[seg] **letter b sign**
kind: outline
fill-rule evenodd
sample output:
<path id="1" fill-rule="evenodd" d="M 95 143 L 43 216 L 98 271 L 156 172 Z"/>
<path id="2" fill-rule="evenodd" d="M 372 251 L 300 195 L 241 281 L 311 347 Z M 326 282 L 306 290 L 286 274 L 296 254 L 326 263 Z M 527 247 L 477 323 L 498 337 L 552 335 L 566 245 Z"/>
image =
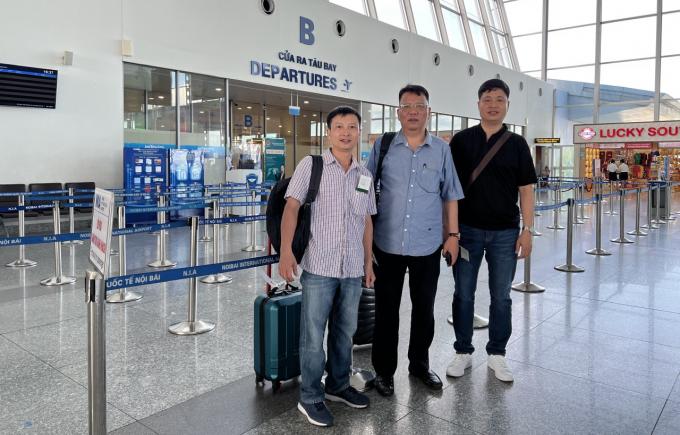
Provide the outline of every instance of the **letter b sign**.
<path id="1" fill-rule="evenodd" d="M 307 45 L 313 45 L 315 41 L 315 38 L 313 33 L 314 29 L 314 24 L 312 20 L 306 17 L 300 16 L 300 35 L 299 37 L 300 43 Z"/>

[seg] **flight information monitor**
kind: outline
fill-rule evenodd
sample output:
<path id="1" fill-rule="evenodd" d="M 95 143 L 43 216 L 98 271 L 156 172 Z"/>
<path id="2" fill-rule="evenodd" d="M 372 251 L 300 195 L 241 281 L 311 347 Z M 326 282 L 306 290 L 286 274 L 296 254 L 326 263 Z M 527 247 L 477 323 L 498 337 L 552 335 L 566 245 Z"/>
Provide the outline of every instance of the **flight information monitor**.
<path id="1" fill-rule="evenodd" d="M 56 104 L 57 82 L 58 71 L 49 69 L 28 67 L 5 64 L 0 64 L 0 105 L 39 108 L 55 108 Z"/>

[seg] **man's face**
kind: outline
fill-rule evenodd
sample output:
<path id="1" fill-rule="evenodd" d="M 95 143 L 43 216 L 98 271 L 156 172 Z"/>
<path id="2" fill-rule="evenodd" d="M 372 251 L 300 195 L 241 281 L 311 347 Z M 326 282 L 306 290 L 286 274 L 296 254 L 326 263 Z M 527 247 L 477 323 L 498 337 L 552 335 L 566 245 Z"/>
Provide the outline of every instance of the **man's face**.
<path id="1" fill-rule="evenodd" d="M 403 129 L 407 131 L 424 131 L 430 114 L 430 109 L 425 95 L 419 95 L 407 92 L 401 96 L 398 112 L 398 118 Z"/>
<path id="2" fill-rule="evenodd" d="M 352 114 L 348 114 L 346 115 L 337 115 L 332 119 L 328 134 L 329 142 L 334 149 L 345 151 L 351 151 L 357 146 L 360 134 L 360 129 L 358 117 Z"/>
<path id="3" fill-rule="evenodd" d="M 478 106 L 481 119 L 488 122 L 502 122 L 506 116 L 509 104 L 506 94 L 499 88 L 483 93 L 478 103 Z"/>

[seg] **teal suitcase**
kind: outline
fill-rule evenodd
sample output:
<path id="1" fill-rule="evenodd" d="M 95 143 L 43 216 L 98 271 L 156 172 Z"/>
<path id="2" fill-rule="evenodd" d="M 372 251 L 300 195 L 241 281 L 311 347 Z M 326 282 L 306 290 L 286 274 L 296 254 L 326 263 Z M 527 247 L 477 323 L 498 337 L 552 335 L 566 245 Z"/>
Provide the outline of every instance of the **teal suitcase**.
<path id="1" fill-rule="evenodd" d="M 273 391 L 277 392 L 282 382 L 296 377 L 300 375 L 299 341 L 301 318 L 301 305 L 302 299 L 300 290 L 293 291 L 281 291 L 268 295 L 259 295 L 254 302 L 254 366 L 257 384 L 263 386 L 265 379 L 272 382 Z"/>

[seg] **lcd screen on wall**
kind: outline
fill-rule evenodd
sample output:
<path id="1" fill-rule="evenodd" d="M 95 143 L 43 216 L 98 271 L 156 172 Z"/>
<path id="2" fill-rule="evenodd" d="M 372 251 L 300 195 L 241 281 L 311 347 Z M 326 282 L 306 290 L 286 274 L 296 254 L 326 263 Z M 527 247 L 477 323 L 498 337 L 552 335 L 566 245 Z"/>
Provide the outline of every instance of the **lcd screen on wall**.
<path id="1" fill-rule="evenodd" d="M 20 66 L 5 64 L 0 64 L 0 105 L 39 108 L 55 108 L 56 103 L 57 81 L 58 72 L 55 70 Z"/>

